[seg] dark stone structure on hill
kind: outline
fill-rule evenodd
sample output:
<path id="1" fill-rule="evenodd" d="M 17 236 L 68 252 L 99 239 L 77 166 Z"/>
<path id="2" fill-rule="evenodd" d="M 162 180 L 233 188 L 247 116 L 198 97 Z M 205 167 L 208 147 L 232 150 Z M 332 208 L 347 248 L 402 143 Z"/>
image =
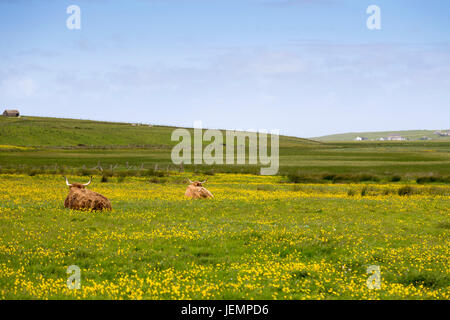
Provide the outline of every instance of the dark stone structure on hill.
<path id="1" fill-rule="evenodd" d="M 20 114 L 18 110 L 6 110 L 3 112 L 3 116 L 12 117 L 19 117 L 20 115 Z"/>

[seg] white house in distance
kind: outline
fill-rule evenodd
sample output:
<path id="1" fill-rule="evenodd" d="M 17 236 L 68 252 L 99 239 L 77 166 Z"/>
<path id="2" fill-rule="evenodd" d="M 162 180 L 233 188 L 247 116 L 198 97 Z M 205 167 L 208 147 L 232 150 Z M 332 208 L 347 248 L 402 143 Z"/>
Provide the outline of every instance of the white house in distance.
<path id="1" fill-rule="evenodd" d="M 361 137 L 359 136 L 355 138 L 355 141 L 364 141 L 369 139 L 365 137 Z"/>
<path id="2" fill-rule="evenodd" d="M 407 139 L 407 138 L 397 135 L 390 135 L 392 136 L 388 136 L 387 140 L 392 141 L 406 141 Z"/>
<path id="3" fill-rule="evenodd" d="M 446 131 L 435 131 L 434 134 L 440 136 L 450 136 L 450 131 L 444 132 Z"/>

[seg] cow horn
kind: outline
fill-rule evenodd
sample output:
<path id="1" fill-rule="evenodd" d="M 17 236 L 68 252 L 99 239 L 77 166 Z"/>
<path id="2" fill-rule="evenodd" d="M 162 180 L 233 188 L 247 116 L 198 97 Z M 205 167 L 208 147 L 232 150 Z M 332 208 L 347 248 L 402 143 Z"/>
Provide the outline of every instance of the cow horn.
<path id="1" fill-rule="evenodd" d="M 207 182 L 207 179 L 206 179 L 200 183 L 202 183 L 202 184 Z"/>
<path id="2" fill-rule="evenodd" d="M 63 177 L 65 178 L 67 186 L 72 186 L 68 181 L 68 180 L 64 175 Z"/>
<path id="3" fill-rule="evenodd" d="M 92 177 L 91 175 L 89 182 L 82 185 L 87 186 L 91 183 L 92 180 Z"/>
<path id="4" fill-rule="evenodd" d="M 193 181 L 192 181 L 188 178 L 189 183 L 193 183 Z"/>

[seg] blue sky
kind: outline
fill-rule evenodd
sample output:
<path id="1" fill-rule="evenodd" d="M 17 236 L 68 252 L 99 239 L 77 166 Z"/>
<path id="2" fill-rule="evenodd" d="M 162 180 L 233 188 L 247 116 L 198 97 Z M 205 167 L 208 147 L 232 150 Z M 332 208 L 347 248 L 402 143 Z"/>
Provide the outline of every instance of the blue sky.
<path id="1" fill-rule="evenodd" d="M 310 137 L 343 132 L 419 129 L 446 129 L 450 127 L 450 1 L 389 0 L 342 0 L 107 0 L 75 1 L 0 0 L 0 108 L 16 108 L 26 115 L 48 116 L 186 126 L 192 127 L 195 120 L 202 120 L 204 127 L 232 129 L 280 129 L 282 134 Z M 368 30 L 366 8 L 373 3 L 381 8 L 382 30 Z M 71 3 L 81 7 L 81 30 L 66 29 L 67 8 Z"/>

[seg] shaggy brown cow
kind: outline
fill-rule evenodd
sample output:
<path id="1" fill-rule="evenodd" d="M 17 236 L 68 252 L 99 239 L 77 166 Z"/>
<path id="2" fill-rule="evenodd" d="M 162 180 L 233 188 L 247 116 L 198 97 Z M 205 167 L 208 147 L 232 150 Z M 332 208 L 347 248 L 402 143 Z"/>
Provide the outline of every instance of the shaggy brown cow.
<path id="1" fill-rule="evenodd" d="M 78 210 L 110 210 L 112 209 L 110 201 L 107 198 L 100 194 L 89 190 L 84 187 L 88 186 L 92 182 L 92 176 L 89 182 L 85 184 L 75 183 L 70 184 L 65 176 L 64 177 L 69 188 L 69 193 L 65 200 L 64 205 L 67 208 Z"/>
<path id="2" fill-rule="evenodd" d="M 193 199 L 209 198 L 213 198 L 213 195 L 207 189 L 203 187 L 203 183 L 204 183 L 208 180 L 206 180 L 202 182 L 196 181 L 194 182 L 189 179 L 190 184 L 187 188 L 185 194 L 186 197 Z"/>

